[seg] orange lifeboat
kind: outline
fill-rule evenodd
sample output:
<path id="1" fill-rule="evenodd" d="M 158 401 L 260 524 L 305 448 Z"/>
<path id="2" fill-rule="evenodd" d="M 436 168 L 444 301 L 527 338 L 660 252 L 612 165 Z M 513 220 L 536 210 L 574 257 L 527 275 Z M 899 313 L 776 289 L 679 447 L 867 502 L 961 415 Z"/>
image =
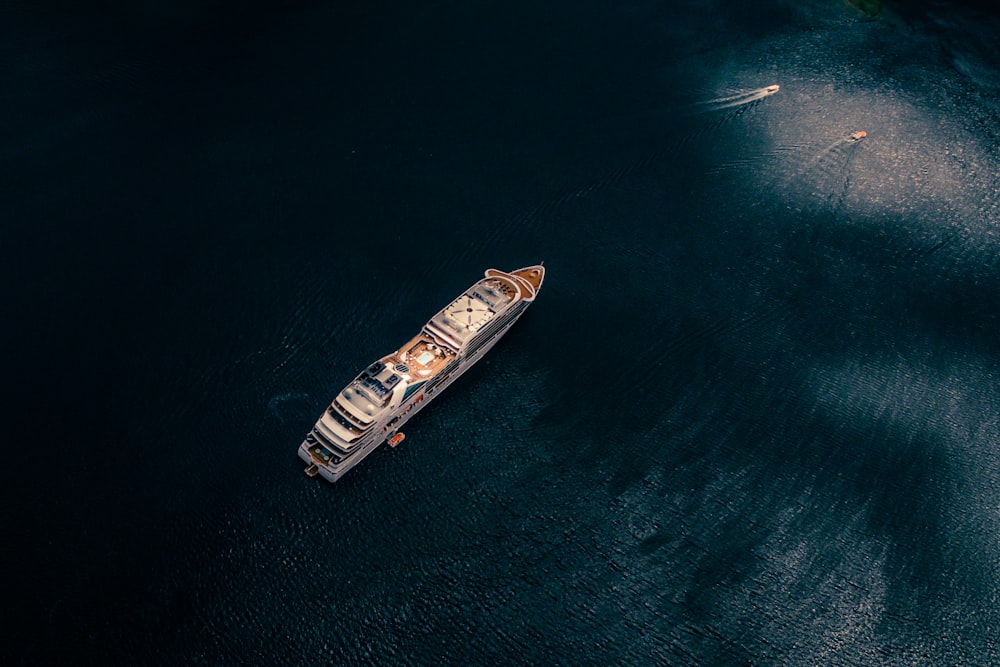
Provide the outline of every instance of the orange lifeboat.
<path id="1" fill-rule="evenodd" d="M 866 137 L 867 135 L 866 131 L 858 131 L 850 135 L 850 139 L 853 141 L 858 141 Z"/>
<path id="2" fill-rule="evenodd" d="M 394 434 L 390 439 L 389 437 L 388 443 L 391 447 L 395 448 L 399 444 L 405 439 L 405 434 L 401 433 Z"/>

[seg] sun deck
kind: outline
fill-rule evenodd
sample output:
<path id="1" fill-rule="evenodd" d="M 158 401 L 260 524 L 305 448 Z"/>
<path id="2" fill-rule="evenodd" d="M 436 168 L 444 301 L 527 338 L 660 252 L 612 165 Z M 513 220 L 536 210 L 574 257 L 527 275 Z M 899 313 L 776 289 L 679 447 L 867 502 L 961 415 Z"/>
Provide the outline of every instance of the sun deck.
<path id="1" fill-rule="evenodd" d="M 433 376 L 443 368 L 452 359 L 457 355 L 454 351 L 439 345 L 428 335 L 422 332 L 401 348 L 393 358 L 393 362 L 401 364 L 406 368 L 413 381 L 420 381 L 425 380 Z"/>

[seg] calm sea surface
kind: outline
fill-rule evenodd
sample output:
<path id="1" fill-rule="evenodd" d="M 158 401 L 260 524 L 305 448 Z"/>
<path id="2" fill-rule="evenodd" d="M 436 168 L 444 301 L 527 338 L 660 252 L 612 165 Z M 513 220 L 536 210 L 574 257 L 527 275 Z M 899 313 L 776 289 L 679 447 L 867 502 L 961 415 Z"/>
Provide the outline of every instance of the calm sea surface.
<path id="1" fill-rule="evenodd" d="M 38 3 L 0 2 L 0 284 L 3 318 L 3 664 L 758 665 L 1000 665 L 1000 30 L 1000 21 L 969 4 L 910 2 L 872 15 L 837 0 L 746 2 L 295 2 L 251 7 L 237 2 Z M 498 347 L 408 426 L 404 446 L 380 449 L 336 486 L 305 478 L 295 448 L 327 403 L 360 368 L 396 348 L 488 267 L 510 269 L 543 261 L 549 273 L 539 299 Z"/>

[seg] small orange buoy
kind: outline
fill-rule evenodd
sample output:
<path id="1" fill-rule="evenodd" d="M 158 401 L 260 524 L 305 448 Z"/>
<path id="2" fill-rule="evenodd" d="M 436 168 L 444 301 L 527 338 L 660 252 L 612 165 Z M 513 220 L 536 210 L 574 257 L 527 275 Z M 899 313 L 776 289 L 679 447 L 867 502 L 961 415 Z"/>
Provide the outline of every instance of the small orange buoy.
<path id="1" fill-rule="evenodd" d="M 401 433 L 397 433 L 391 437 L 388 441 L 389 445 L 394 448 L 399 444 L 405 439 L 405 434 Z"/>
<path id="2" fill-rule="evenodd" d="M 866 137 L 867 135 L 866 131 L 858 131 L 854 133 L 849 137 L 854 141 L 858 141 Z"/>

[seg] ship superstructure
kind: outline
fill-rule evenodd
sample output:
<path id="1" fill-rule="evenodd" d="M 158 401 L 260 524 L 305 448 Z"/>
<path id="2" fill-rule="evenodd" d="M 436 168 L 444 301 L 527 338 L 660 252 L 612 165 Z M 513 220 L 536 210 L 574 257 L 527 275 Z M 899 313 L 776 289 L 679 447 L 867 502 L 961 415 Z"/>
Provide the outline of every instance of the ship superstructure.
<path id="1" fill-rule="evenodd" d="M 305 472 L 311 476 L 319 475 L 333 483 L 385 441 L 394 446 L 403 438 L 400 428 L 441 391 L 479 360 L 506 332 L 534 300 L 543 282 L 544 266 L 536 265 L 508 272 L 488 268 L 484 276 L 433 317 L 418 334 L 395 352 L 373 363 L 363 371 L 334 398 L 299 447 L 298 456 L 309 465 Z"/>

